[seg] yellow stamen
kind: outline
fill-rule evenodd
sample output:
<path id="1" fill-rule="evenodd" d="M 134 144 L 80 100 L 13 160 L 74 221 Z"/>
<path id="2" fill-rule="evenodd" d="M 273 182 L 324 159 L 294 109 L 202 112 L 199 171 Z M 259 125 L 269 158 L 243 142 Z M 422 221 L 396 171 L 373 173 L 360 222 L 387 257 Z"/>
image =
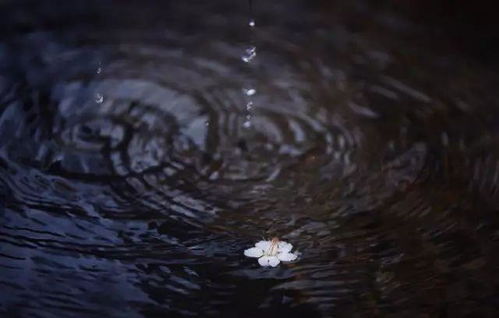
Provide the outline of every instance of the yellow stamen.
<path id="1" fill-rule="evenodd" d="M 266 254 L 270 256 L 273 256 L 278 253 L 277 252 L 279 240 L 277 237 L 274 237 L 271 242 L 271 245 L 269 249 Z"/>

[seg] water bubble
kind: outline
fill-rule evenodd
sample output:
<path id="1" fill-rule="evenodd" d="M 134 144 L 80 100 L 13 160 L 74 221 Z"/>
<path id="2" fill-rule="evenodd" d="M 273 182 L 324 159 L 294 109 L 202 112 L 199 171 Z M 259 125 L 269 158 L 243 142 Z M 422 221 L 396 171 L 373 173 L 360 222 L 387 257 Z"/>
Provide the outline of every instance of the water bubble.
<path id="1" fill-rule="evenodd" d="M 256 47 L 252 46 L 245 50 L 245 53 L 241 58 L 244 62 L 249 63 L 256 55 Z"/>

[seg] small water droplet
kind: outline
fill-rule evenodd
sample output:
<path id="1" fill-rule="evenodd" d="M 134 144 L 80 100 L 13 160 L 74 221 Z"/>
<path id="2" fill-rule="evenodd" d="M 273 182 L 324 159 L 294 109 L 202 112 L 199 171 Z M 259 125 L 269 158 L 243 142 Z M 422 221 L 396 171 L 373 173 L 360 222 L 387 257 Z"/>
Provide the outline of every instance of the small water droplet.
<path id="1" fill-rule="evenodd" d="M 241 58 L 244 62 L 249 63 L 256 55 L 256 47 L 253 46 L 245 50 L 245 53 Z"/>
<path id="2" fill-rule="evenodd" d="M 96 102 L 100 104 L 103 103 L 104 99 L 103 95 L 99 93 L 97 93 L 96 96 Z"/>
<path id="3" fill-rule="evenodd" d="M 249 101 L 246 105 L 246 110 L 248 111 L 252 110 L 253 106 L 253 102 L 251 101 Z"/>
<path id="4" fill-rule="evenodd" d="M 252 88 L 248 88 L 250 89 L 244 89 L 244 93 L 248 96 L 251 96 L 255 94 L 256 92 L 256 90 Z"/>
<path id="5" fill-rule="evenodd" d="M 243 127 L 246 128 L 250 128 L 251 126 L 251 122 L 250 120 L 246 120 L 243 124 Z"/>
<path id="6" fill-rule="evenodd" d="M 102 72 L 102 68 L 100 67 L 98 67 L 96 73 L 99 74 Z"/>
<path id="7" fill-rule="evenodd" d="M 252 27 L 254 27 L 256 25 L 254 20 L 252 18 L 249 22 L 249 26 Z"/>

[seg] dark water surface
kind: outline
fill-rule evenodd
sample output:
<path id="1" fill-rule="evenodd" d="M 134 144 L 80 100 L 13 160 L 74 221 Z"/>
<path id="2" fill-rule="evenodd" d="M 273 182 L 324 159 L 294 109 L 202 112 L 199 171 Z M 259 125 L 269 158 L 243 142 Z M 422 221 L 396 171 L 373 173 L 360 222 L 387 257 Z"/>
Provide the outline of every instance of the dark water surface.
<path id="1" fill-rule="evenodd" d="M 372 7 L 361 1 L 332 6 L 306 1 L 261 1 L 254 4 L 255 27 L 251 31 L 247 1 L 101 1 L 0 1 L 0 317 L 10 317 L 324 317 L 496 317 L 499 312 L 499 118 L 497 73 L 454 47 L 444 35 L 383 8 Z M 291 242 L 302 254 L 298 262 L 270 270 L 243 256 L 243 250 L 261 239 L 275 236 Z M 258 49 L 250 64 L 240 58 L 251 44 Z M 255 88 L 256 94 L 247 97 L 243 89 Z"/>

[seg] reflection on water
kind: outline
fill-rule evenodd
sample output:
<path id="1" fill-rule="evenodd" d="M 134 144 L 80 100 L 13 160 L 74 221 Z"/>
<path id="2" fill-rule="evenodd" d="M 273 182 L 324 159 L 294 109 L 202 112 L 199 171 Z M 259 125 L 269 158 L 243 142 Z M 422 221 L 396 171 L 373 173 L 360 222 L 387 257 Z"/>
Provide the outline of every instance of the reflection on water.
<path id="1" fill-rule="evenodd" d="M 499 309 L 497 265 L 499 149 L 497 142 L 497 75 L 441 44 L 423 36 L 428 30 L 388 11 L 377 11 L 360 1 L 330 10 L 300 0 L 256 6 L 248 27 L 248 6 L 244 1 L 180 1 L 152 2 L 126 1 L 119 5 L 110 1 L 30 2 L 28 11 L 22 1 L 6 1 L 0 15 L 0 313 L 9 317 L 70 317 L 245 316 L 428 317 L 493 316 Z M 275 236 L 292 243 L 301 254 L 299 262 L 264 269 L 242 252 L 257 241 Z M 258 58 L 242 63 L 240 54 L 258 45 Z M 250 118 L 251 129 L 244 128 Z"/>

